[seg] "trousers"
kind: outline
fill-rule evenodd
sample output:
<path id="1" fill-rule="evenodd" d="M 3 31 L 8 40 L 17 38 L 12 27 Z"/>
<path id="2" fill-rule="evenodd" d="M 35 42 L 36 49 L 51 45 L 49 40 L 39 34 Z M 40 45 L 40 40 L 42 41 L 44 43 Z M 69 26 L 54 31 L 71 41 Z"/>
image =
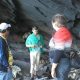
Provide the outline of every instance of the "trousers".
<path id="1" fill-rule="evenodd" d="M 30 65 L 31 63 L 30 72 L 32 74 L 36 74 L 36 71 L 38 71 L 40 58 L 40 52 L 36 52 L 38 51 L 34 52 L 31 52 L 30 55 Z"/>
<path id="2" fill-rule="evenodd" d="M 12 75 L 12 71 L 10 70 L 7 72 L 0 71 L 0 80 L 12 80 L 13 76 Z"/>

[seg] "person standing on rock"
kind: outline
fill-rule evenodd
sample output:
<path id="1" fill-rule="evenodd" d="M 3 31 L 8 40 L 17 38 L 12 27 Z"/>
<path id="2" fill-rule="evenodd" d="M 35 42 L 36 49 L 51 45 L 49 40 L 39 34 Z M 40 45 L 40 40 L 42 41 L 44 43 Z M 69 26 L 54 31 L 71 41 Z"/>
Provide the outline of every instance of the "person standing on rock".
<path id="1" fill-rule="evenodd" d="M 12 72 L 11 68 L 13 61 L 12 63 L 13 57 L 11 56 L 11 52 L 8 45 L 7 40 L 9 33 L 9 27 L 11 27 L 11 25 L 6 23 L 1 23 L 0 26 L 0 80 L 12 80 L 13 76 L 12 78 Z"/>
<path id="2" fill-rule="evenodd" d="M 54 35 L 52 35 L 52 37 L 50 41 L 49 46 L 53 49 L 50 54 L 50 61 L 52 65 L 51 71 L 51 75 L 54 79 L 56 76 L 57 80 L 68 80 L 68 74 L 70 70 L 70 62 L 69 58 L 66 57 L 64 53 L 65 50 L 69 50 L 71 48 L 72 42 L 72 36 L 68 29 L 67 30 L 66 24 L 66 20 L 64 16 L 60 14 L 55 14 L 57 15 L 54 15 L 52 19 L 52 25 L 54 30 L 55 28 L 55 32 L 56 31 Z M 51 42 L 52 40 L 52 44 Z"/>
<path id="3" fill-rule="evenodd" d="M 44 41 L 43 37 L 38 31 L 38 27 L 33 27 L 32 30 L 33 33 L 28 36 L 26 40 L 26 47 L 28 47 L 30 52 L 30 59 L 31 69 L 30 67 L 31 80 L 35 80 L 34 79 L 35 74 L 37 77 L 37 73 L 39 66 L 40 57 L 42 50 L 43 45 L 44 47 Z"/>

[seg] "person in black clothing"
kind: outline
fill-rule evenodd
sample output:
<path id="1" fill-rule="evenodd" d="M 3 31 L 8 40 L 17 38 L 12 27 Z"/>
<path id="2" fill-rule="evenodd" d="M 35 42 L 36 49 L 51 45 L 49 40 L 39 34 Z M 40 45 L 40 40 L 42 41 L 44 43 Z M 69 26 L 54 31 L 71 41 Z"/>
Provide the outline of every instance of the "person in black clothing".
<path id="1" fill-rule="evenodd" d="M 9 32 L 8 28 L 12 26 L 11 25 L 6 23 L 1 23 L 0 26 L 0 80 L 12 80 L 12 74 L 11 67 L 9 63 L 9 56 L 10 50 L 7 42 L 7 38 L 9 34 Z"/>

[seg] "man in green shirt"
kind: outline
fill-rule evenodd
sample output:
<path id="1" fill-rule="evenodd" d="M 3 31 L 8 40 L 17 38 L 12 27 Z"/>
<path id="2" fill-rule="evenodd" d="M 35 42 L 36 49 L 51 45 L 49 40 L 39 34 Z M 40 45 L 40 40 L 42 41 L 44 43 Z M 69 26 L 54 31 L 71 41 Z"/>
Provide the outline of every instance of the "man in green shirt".
<path id="1" fill-rule="evenodd" d="M 31 80 L 34 80 L 34 75 L 38 75 L 37 74 L 36 72 L 37 72 L 39 67 L 40 55 L 42 51 L 42 47 L 44 46 L 44 42 L 43 37 L 42 35 L 38 33 L 38 28 L 37 27 L 33 27 L 32 30 L 33 33 L 28 36 L 26 40 L 26 47 L 28 47 L 30 52 L 30 59 L 31 69 L 30 67 Z"/>

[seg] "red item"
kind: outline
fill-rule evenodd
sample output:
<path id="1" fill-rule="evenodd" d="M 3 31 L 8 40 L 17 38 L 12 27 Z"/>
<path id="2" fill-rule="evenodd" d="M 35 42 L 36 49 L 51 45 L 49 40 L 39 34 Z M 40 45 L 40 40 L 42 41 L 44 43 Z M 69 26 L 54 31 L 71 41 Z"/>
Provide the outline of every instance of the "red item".
<path id="1" fill-rule="evenodd" d="M 65 42 L 71 39 L 72 37 L 68 29 L 64 27 L 62 27 L 54 34 L 53 38 L 54 36 L 54 41 L 57 42 L 61 42 L 65 41 Z"/>

